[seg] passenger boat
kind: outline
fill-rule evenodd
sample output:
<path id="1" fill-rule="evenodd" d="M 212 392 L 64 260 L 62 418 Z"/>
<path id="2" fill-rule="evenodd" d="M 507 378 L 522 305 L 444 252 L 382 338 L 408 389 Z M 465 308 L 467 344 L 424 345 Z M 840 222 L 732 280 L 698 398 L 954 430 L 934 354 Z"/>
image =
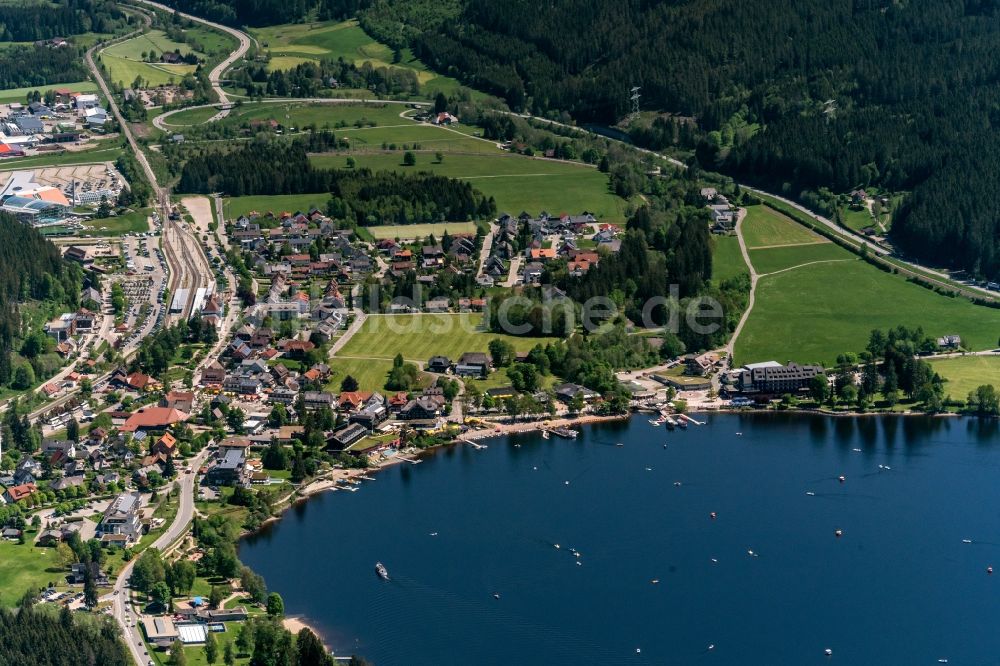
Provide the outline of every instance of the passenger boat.
<path id="1" fill-rule="evenodd" d="M 578 435 L 578 431 L 568 428 L 560 427 L 552 428 L 551 432 L 557 436 L 571 439 L 575 439 Z"/>
<path id="2" fill-rule="evenodd" d="M 378 576 L 385 581 L 389 581 L 389 575 L 386 568 L 381 562 L 377 562 L 375 566 L 375 570 Z"/>

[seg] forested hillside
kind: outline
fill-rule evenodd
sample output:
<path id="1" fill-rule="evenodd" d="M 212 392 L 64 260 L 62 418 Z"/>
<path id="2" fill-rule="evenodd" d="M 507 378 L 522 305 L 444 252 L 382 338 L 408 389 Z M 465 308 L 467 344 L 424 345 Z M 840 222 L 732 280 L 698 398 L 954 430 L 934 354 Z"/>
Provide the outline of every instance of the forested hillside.
<path id="1" fill-rule="evenodd" d="M 165 0 L 165 4 L 185 12 L 216 21 L 233 25 L 264 26 L 298 21 L 307 15 L 313 14 L 320 20 L 350 17 L 369 4 L 369 0 Z"/>
<path id="2" fill-rule="evenodd" d="M 0 4 L 0 41 L 33 41 L 60 37 L 64 38 L 88 32 L 111 33 L 126 22 L 126 17 L 114 3 L 106 0 L 66 0 L 56 5 L 46 2 L 4 3 Z"/>
<path id="3" fill-rule="evenodd" d="M 0 386 L 10 385 L 15 374 L 12 359 L 12 351 L 20 351 L 29 362 L 41 353 L 37 344 L 24 345 L 15 350 L 15 344 L 22 341 L 26 334 L 22 332 L 20 306 L 30 301 L 45 301 L 68 307 L 77 307 L 82 281 L 82 272 L 78 265 L 64 261 L 55 246 L 29 227 L 17 221 L 7 213 L 0 213 Z M 45 342 L 45 333 L 40 333 L 39 345 Z"/>
<path id="4" fill-rule="evenodd" d="M 981 275 L 1000 274 L 1000 217 L 992 213 L 1000 202 L 1000 132 L 1000 95 L 997 53 L 1000 46 L 1000 0 L 872 0 L 775 2 L 755 0 L 558 0 L 543 5 L 529 0 L 465 0 L 457 11 L 447 2 L 438 13 L 427 12 L 427 0 L 380 1 L 361 13 L 362 24 L 386 42 L 408 37 L 418 56 L 434 68 L 506 99 L 512 107 L 539 113 L 568 110 L 578 121 L 616 122 L 627 113 L 629 86 L 642 86 L 642 108 L 696 119 L 698 132 L 679 132 L 677 121 L 660 122 L 635 133 L 647 145 L 659 149 L 685 140 L 696 143 L 702 164 L 798 197 L 802 190 L 825 187 L 839 192 L 871 184 L 915 193 L 894 220 L 894 237 L 904 250 L 929 261 L 970 268 Z"/>

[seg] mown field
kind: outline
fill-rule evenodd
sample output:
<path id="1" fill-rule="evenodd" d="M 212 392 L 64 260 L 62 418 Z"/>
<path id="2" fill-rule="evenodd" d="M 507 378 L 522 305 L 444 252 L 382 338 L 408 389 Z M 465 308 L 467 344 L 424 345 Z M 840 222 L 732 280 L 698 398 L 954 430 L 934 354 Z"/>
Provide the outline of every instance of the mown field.
<path id="1" fill-rule="evenodd" d="M 544 344 L 555 338 L 532 338 L 501 335 L 481 330 L 482 315 L 477 313 L 458 314 L 370 315 L 361 328 L 339 352 L 338 357 L 364 357 L 391 361 L 400 352 L 405 358 L 425 362 L 433 355 L 444 355 L 455 361 L 463 352 L 488 352 L 489 341 L 498 337 L 507 340 L 518 351 L 528 351 L 537 344 Z"/>
<path id="2" fill-rule="evenodd" d="M 416 152 L 416 166 L 403 166 L 403 151 L 373 154 L 351 154 L 358 168 L 366 167 L 377 171 L 388 170 L 403 172 L 429 171 L 437 174 L 465 180 L 497 202 L 498 212 L 507 212 L 516 215 L 525 210 L 533 214 L 546 210 L 551 214 L 592 212 L 600 221 L 624 222 L 627 202 L 610 191 L 607 175 L 585 165 L 502 154 L 486 156 L 442 152 L 444 160 L 438 163 L 434 152 Z M 313 156 L 313 164 L 327 168 L 346 168 L 347 154 Z"/>
<path id="3" fill-rule="evenodd" d="M 930 360 L 934 370 L 946 380 L 944 393 L 956 399 L 964 400 L 971 391 L 984 384 L 990 384 L 1000 390 L 1000 356 L 965 356 L 960 357 Z"/>
<path id="4" fill-rule="evenodd" d="M 785 270 L 808 263 L 823 261 L 843 261 L 858 260 L 856 256 L 831 242 L 823 242 L 814 244 L 749 250 L 750 258 L 756 271 L 762 275 Z"/>
<path id="5" fill-rule="evenodd" d="M 712 279 L 716 282 L 721 282 L 732 277 L 742 274 L 748 274 L 749 272 L 740 250 L 738 239 L 734 236 L 717 236 L 713 237 Z"/>
<path id="6" fill-rule="evenodd" d="M 27 589 L 46 587 L 49 581 L 64 583 L 64 574 L 59 571 L 47 572 L 48 568 L 58 567 L 55 548 L 36 548 L 28 542 L 24 545 L 2 539 L 0 543 L 0 607 L 13 607 Z M 34 533 L 27 538 L 34 538 Z"/>
<path id="7" fill-rule="evenodd" d="M 827 242 L 824 238 L 781 213 L 765 205 L 756 205 L 746 207 L 747 213 L 742 225 L 742 232 L 748 249 L 786 245 Z"/>
<path id="8" fill-rule="evenodd" d="M 900 325 L 911 327 L 921 326 L 930 335 L 960 334 L 973 349 L 993 348 L 1000 330 L 1000 311 L 975 305 L 965 300 L 944 297 L 871 266 L 845 250 L 826 244 L 820 246 L 801 246 L 779 250 L 782 254 L 778 260 L 765 259 L 773 250 L 755 250 L 751 258 L 758 270 L 800 266 L 774 275 L 761 277 L 758 283 L 755 306 L 736 344 L 735 355 L 738 364 L 768 360 L 833 363 L 839 353 L 863 351 L 872 328 L 886 329 Z M 815 252 L 821 247 L 828 263 L 801 264 L 817 260 Z"/>
<path id="9" fill-rule="evenodd" d="M 29 87 L 0 90 L 0 103 L 20 102 L 24 104 L 27 95 L 37 90 L 44 95 L 47 90 L 67 89 L 73 92 L 93 92 L 97 90 L 97 85 L 93 82 L 88 80 L 84 81 L 71 82 Z"/>
<path id="10" fill-rule="evenodd" d="M 136 37 L 113 45 L 101 51 L 99 57 L 108 70 L 111 81 L 130 88 L 137 77 L 141 77 L 147 86 L 156 86 L 180 81 L 184 75 L 195 72 L 195 65 L 177 65 L 143 62 L 142 53 L 152 51 L 158 55 L 165 52 L 179 50 L 181 54 L 191 53 L 192 49 L 186 44 L 170 40 L 163 31 L 153 30 Z"/>
<path id="11" fill-rule="evenodd" d="M 393 239 L 398 238 L 408 240 L 427 237 L 433 233 L 439 240 L 446 230 L 451 234 L 475 234 L 477 226 L 475 222 L 445 222 L 439 223 L 404 225 L 389 225 L 365 227 L 366 231 L 373 237 L 377 239 Z"/>
<path id="12" fill-rule="evenodd" d="M 332 371 L 331 379 L 327 385 L 328 390 L 339 393 L 341 381 L 349 375 L 358 380 L 359 390 L 366 391 L 384 391 L 386 382 L 393 363 L 388 360 L 376 360 L 345 358 L 332 358 L 328 363 Z M 435 380 L 435 376 L 427 373 L 420 373 L 420 380 L 421 386 L 431 386 Z M 413 359 L 425 362 L 427 359 Z"/>
<path id="13" fill-rule="evenodd" d="M 297 24 L 285 24 L 252 30 L 264 50 L 269 51 L 272 57 L 268 68 L 275 70 L 290 68 L 304 61 L 341 58 L 358 66 L 368 61 L 373 67 L 393 67 L 413 70 L 416 74 L 423 93 L 431 97 L 441 90 L 447 94 L 457 89 L 460 84 L 455 79 L 432 72 L 407 49 L 402 50 L 400 63 L 393 63 L 393 53 L 389 47 L 374 40 L 353 20 L 341 22 L 316 22 Z"/>
<path id="14" fill-rule="evenodd" d="M 314 194 L 282 195 L 269 196 L 265 195 L 228 198 L 224 200 L 224 212 L 228 220 L 253 212 L 264 214 L 270 211 L 276 214 L 286 211 L 292 213 L 298 211 L 305 212 L 314 206 L 321 210 L 325 210 L 330 197 L 329 193 L 318 193 Z"/>

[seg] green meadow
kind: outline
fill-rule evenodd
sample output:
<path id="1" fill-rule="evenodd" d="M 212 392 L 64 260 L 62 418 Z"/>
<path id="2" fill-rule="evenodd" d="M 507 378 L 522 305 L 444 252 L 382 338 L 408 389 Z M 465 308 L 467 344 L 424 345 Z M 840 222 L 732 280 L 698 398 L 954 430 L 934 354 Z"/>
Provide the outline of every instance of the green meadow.
<path id="1" fill-rule="evenodd" d="M 183 64 L 179 65 L 143 62 L 142 53 L 152 51 L 158 55 L 179 50 L 181 54 L 191 53 L 192 49 L 186 44 L 170 40 L 163 31 L 151 30 L 151 31 L 108 47 L 100 52 L 99 57 L 109 72 L 110 81 L 129 88 L 137 77 L 141 77 L 147 86 L 165 85 L 172 82 L 177 83 L 187 74 L 195 72 L 196 66 Z"/>
<path id="2" fill-rule="evenodd" d="M 1000 390 L 1000 356 L 964 356 L 959 357 L 931 360 L 932 368 L 946 380 L 944 391 L 946 395 L 950 395 L 954 398 L 964 400 L 971 391 L 984 384 L 990 384 Z"/>

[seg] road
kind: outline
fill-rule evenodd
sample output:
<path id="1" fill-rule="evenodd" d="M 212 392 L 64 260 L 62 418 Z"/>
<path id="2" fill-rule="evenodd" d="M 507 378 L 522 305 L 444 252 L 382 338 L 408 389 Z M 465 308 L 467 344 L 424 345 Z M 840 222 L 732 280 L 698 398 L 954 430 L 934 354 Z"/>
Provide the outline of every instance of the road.
<path id="1" fill-rule="evenodd" d="M 209 74 L 209 79 L 216 94 L 221 104 L 227 104 L 231 101 L 221 86 L 222 76 L 235 62 L 243 57 L 249 49 L 251 41 L 250 36 L 239 30 L 179 11 L 165 5 L 149 0 L 133 0 L 135 2 L 189 19 L 230 35 L 238 40 L 238 47 L 224 60 L 217 65 Z M 228 114 L 228 108 L 219 112 L 215 119 L 221 118 Z M 162 128 L 157 123 L 157 127 Z"/>
<path id="2" fill-rule="evenodd" d="M 738 212 L 735 230 L 742 255 L 750 273 L 751 285 L 747 305 L 725 348 L 728 361 L 731 365 L 735 344 L 754 306 L 756 288 L 759 277 L 752 263 L 742 232 L 742 225 L 746 215 L 746 210 L 741 208 Z"/>
<path id="3" fill-rule="evenodd" d="M 125 603 L 128 598 L 129 589 L 126 585 L 134 567 L 137 558 L 133 558 L 120 572 L 112 590 L 112 613 L 121 628 L 130 652 L 136 664 L 142 665 L 147 663 L 149 659 L 145 652 L 138 620 L 138 615 L 131 606 L 127 610 Z M 194 493 L 196 473 L 186 474 L 181 472 L 179 480 L 173 484 L 180 487 L 180 502 L 176 516 L 163 534 L 153 542 L 150 546 L 163 550 L 177 540 L 186 530 L 194 515 Z M 190 461 L 191 468 L 196 471 L 204 462 L 210 452 L 206 448 Z"/>

